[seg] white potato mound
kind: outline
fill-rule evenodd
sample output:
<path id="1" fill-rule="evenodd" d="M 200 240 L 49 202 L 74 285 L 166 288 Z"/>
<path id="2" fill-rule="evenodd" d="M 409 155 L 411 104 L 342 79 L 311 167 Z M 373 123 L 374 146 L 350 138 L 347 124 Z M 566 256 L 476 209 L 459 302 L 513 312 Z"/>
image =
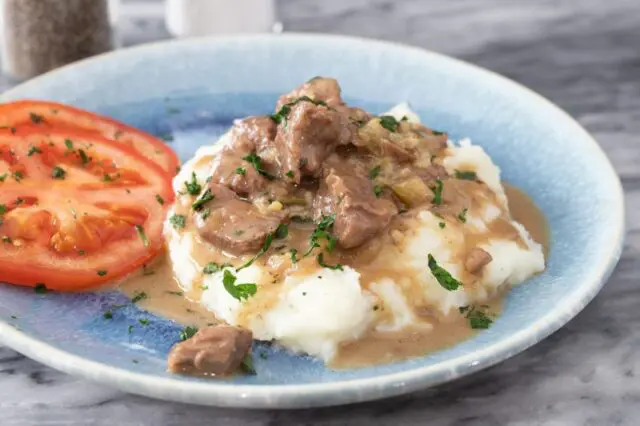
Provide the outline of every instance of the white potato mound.
<path id="1" fill-rule="evenodd" d="M 456 144 L 450 142 L 443 164 L 449 173 L 462 169 L 471 170 L 495 193 L 498 204 L 487 202 L 479 210 L 468 210 L 466 223 L 448 220 L 444 229 L 440 225 L 443 220 L 427 210 L 419 212 L 409 240 L 402 247 L 382 251 L 376 262 L 392 264 L 403 262 L 402 269 L 407 271 L 401 276 L 384 277 L 364 288 L 357 270 L 346 266 L 343 271 L 319 268 L 306 276 L 292 275 L 279 282 L 275 300 L 265 303 L 253 301 L 257 296 L 241 302 L 231 296 L 223 286 L 223 271 L 208 275 L 201 274 L 205 265 L 196 262 L 192 252 L 195 238 L 191 233 L 174 229 L 167 218 L 165 229 L 169 256 L 176 279 L 187 292 L 196 285 L 202 286 L 201 303 L 219 319 L 231 324 L 250 328 L 256 339 L 276 341 L 293 352 L 310 354 L 328 363 L 334 358 L 341 343 L 357 339 L 372 328 L 380 332 L 395 332 L 407 327 L 431 327 L 424 319 L 418 321 L 403 290 L 407 285 L 407 277 L 414 276 L 413 283 L 419 283 L 422 298 L 444 315 L 457 314 L 457 308 L 484 301 L 505 287 L 517 285 L 544 269 L 543 247 L 533 241 L 522 225 L 513 222 L 524 244 L 504 239 L 489 239 L 479 247 L 490 254 L 493 260 L 482 269 L 480 277 L 472 292 L 463 286 L 453 291 L 445 290 L 433 276 L 428 266 L 427 253 L 431 253 L 442 267 L 464 283 L 464 266 L 455 261 L 465 249 L 463 231 L 471 226 L 476 233 L 488 232 L 490 223 L 508 208 L 499 170 L 482 148 L 465 139 Z M 179 191 L 194 172 L 201 183 L 209 176 L 210 159 L 229 139 L 228 133 L 214 146 L 201 148 L 191 160 L 186 163 L 174 181 L 174 191 Z M 273 282 L 268 270 L 257 263 L 236 273 L 238 283 L 258 283 L 258 294 L 262 285 Z M 388 112 L 399 119 L 405 116 L 411 121 L 418 122 L 418 117 L 404 103 Z M 191 203 L 190 197 L 178 195 L 176 203 Z M 385 306 L 385 315 L 374 308 L 381 304 Z M 269 261 L 279 261 L 275 255 Z"/>

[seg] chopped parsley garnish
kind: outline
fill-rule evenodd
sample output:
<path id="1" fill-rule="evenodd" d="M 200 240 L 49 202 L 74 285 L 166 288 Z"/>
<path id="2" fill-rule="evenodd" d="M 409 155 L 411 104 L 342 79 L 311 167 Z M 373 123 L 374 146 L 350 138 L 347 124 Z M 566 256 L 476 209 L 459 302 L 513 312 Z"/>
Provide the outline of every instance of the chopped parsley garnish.
<path id="1" fill-rule="evenodd" d="M 240 367 L 245 374 L 254 375 L 256 374 L 256 370 L 255 370 L 251 353 L 248 353 L 243 360 L 240 366 Z"/>
<path id="2" fill-rule="evenodd" d="M 12 243 L 12 239 L 8 236 L 3 236 L 2 239 L 3 243 L 10 244 Z"/>
<path id="3" fill-rule="evenodd" d="M 245 300 L 252 296 L 257 292 L 257 288 L 256 284 L 252 283 L 235 284 L 237 277 L 227 269 L 224 272 L 223 281 L 223 285 L 225 289 L 231 296 L 240 301 Z"/>
<path id="4" fill-rule="evenodd" d="M 233 232 L 234 235 L 239 236 L 244 234 L 245 232 L 244 230 L 240 229 L 235 229 Z"/>
<path id="5" fill-rule="evenodd" d="M 149 246 L 149 241 L 145 233 L 143 226 L 139 225 L 135 225 L 135 228 L 138 235 L 142 241 L 145 248 Z"/>
<path id="6" fill-rule="evenodd" d="M 170 223 L 173 225 L 174 229 L 181 229 L 185 227 L 186 221 L 186 217 L 183 215 L 177 215 L 173 214 L 169 219 Z"/>
<path id="7" fill-rule="evenodd" d="M 19 318 L 15 315 L 11 315 L 10 317 L 15 320 L 16 319 L 17 319 Z"/>
<path id="8" fill-rule="evenodd" d="M 265 360 L 268 359 L 268 356 L 266 352 L 262 352 L 259 354 L 260 358 Z"/>
<path id="9" fill-rule="evenodd" d="M 6 181 L 5 180 L 8 175 L 9 174 L 5 173 L 1 175 L 0 176 L 0 182 Z"/>
<path id="10" fill-rule="evenodd" d="M 91 160 L 91 158 L 87 156 L 86 152 L 84 150 L 80 149 L 78 151 L 78 156 L 79 154 L 82 164 L 83 165 L 84 165 L 88 164 Z"/>
<path id="11" fill-rule="evenodd" d="M 457 217 L 461 222 L 466 223 L 466 217 L 468 209 L 466 208 L 464 208 L 457 216 Z"/>
<path id="12" fill-rule="evenodd" d="M 48 292 L 48 290 L 45 284 L 43 283 L 37 283 L 34 288 L 35 293 L 42 294 L 44 294 Z"/>
<path id="13" fill-rule="evenodd" d="M 209 262 L 203 269 L 203 273 L 206 274 L 213 274 L 220 271 L 225 267 L 230 266 L 227 264 L 223 264 L 221 265 L 215 262 Z"/>
<path id="14" fill-rule="evenodd" d="M 33 123 L 37 124 L 41 123 L 44 119 L 45 118 L 41 115 L 31 112 L 30 114 L 30 118 Z"/>
<path id="15" fill-rule="evenodd" d="M 185 181 L 184 183 L 188 194 L 193 195 L 197 195 L 201 192 L 202 188 L 200 184 L 197 181 L 196 175 L 195 172 L 192 172 L 192 177 L 190 182 Z"/>
<path id="16" fill-rule="evenodd" d="M 447 132 L 444 132 L 432 129 L 432 134 L 437 136 L 445 134 Z"/>
<path id="17" fill-rule="evenodd" d="M 270 174 L 263 168 L 261 159 L 256 153 L 252 153 L 242 158 L 245 161 L 249 162 L 259 174 L 263 176 L 269 180 L 273 180 L 276 178 Z"/>
<path id="18" fill-rule="evenodd" d="M 109 320 L 113 318 L 113 313 L 110 311 L 108 311 L 103 314 L 104 319 L 109 319 Z"/>
<path id="19" fill-rule="evenodd" d="M 442 230 L 443 229 L 446 227 L 446 223 L 444 222 L 439 222 L 439 226 Z"/>
<path id="20" fill-rule="evenodd" d="M 369 179 L 373 180 L 377 178 L 379 175 L 381 171 L 381 166 L 379 165 L 370 170 L 369 173 Z"/>
<path id="21" fill-rule="evenodd" d="M 315 248 L 320 247 L 319 239 L 327 239 L 327 244 L 326 248 L 327 252 L 331 252 L 337 243 L 336 237 L 331 233 L 335 220 L 335 214 L 327 216 L 322 216 L 321 220 L 317 223 L 315 228 L 310 237 L 310 246 L 303 256 L 306 257 L 312 253 Z"/>
<path id="22" fill-rule="evenodd" d="M 43 151 L 39 148 L 35 146 L 31 146 L 27 153 L 27 156 L 31 156 L 35 154 L 41 154 L 42 152 Z"/>
<path id="23" fill-rule="evenodd" d="M 198 329 L 198 327 L 192 326 L 188 326 L 183 328 L 184 329 L 180 331 L 180 339 L 183 341 L 187 340 L 192 337 L 197 333 Z"/>
<path id="24" fill-rule="evenodd" d="M 156 197 L 156 201 L 161 205 L 164 205 L 164 200 L 160 195 L 156 194 L 155 199 Z"/>
<path id="25" fill-rule="evenodd" d="M 246 175 L 247 171 L 248 170 L 244 167 L 238 167 L 235 169 L 235 173 L 239 175 Z"/>
<path id="26" fill-rule="evenodd" d="M 164 140 L 166 142 L 170 142 L 174 140 L 174 138 L 172 134 L 170 133 L 166 133 L 160 136 L 160 138 Z"/>
<path id="27" fill-rule="evenodd" d="M 14 201 L 14 202 L 16 206 L 20 205 L 24 203 L 24 199 L 19 197 Z"/>
<path id="28" fill-rule="evenodd" d="M 324 262 L 324 253 L 321 253 L 316 256 L 319 265 L 325 268 L 328 268 L 334 270 L 338 270 L 342 271 L 343 269 L 343 265 L 339 264 L 339 263 L 335 265 L 329 265 Z"/>
<path id="29" fill-rule="evenodd" d="M 428 256 L 428 266 L 431 272 L 441 286 L 447 290 L 452 291 L 456 290 L 458 287 L 462 286 L 462 283 L 455 279 L 450 273 L 440 266 L 437 263 L 434 257 L 430 253 Z"/>
<path id="30" fill-rule="evenodd" d="M 0 204 L 0 215 L 3 215 L 7 210 L 6 205 L 2 204 Z"/>
<path id="31" fill-rule="evenodd" d="M 167 291 L 167 293 L 172 295 L 179 296 L 184 296 L 184 292 L 180 291 Z"/>
<path id="32" fill-rule="evenodd" d="M 277 239 L 283 239 L 287 237 L 288 235 L 288 225 L 284 224 L 280 224 L 274 233 L 274 237 Z"/>
<path id="33" fill-rule="evenodd" d="M 128 334 L 131 334 L 133 330 L 134 326 L 133 325 L 129 325 L 128 328 Z"/>
<path id="34" fill-rule="evenodd" d="M 112 176 L 108 174 L 104 174 L 102 180 L 104 182 L 113 182 L 114 180 Z"/>
<path id="35" fill-rule="evenodd" d="M 276 114 L 270 115 L 270 118 L 277 124 L 282 124 L 286 126 L 288 118 L 290 112 L 292 107 L 301 102 L 309 102 L 315 105 L 320 106 L 324 106 L 328 108 L 327 104 L 323 101 L 319 101 L 312 99 L 307 96 L 302 96 L 282 106 Z"/>
<path id="36" fill-rule="evenodd" d="M 290 257 L 292 264 L 296 264 L 298 259 L 297 258 L 297 249 L 293 248 L 292 247 L 289 251 L 290 253 Z"/>
<path id="37" fill-rule="evenodd" d="M 381 126 L 387 130 L 391 132 L 396 132 L 399 125 L 399 122 L 392 116 L 386 115 L 384 115 L 379 117 L 379 121 Z"/>
<path id="38" fill-rule="evenodd" d="M 443 181 L 439 179 L 435 181 L 435 187 L 431 188 L 434 194 L 434 196 L 432 200 L 432 203 L 436 205 L 441 205 L 443 201 L 442 197 L 443 185 Z"/>
<path id="39" fill-rule="evenodd" d="M 205 208 L 202 212 L 201 216 L 202 220 L 206 220 L 209 216 L 211 212 L 209 208 Z"/>
<path id="40" fill-rule="evenodd" d="M 470 180 L 474 181 L 477 180 L 477 176 L 476 172 L 472 171 L 461 171 L 455 170 L 454 174 L 455 178 L 463 180 Z"/>
<path id="41" fill-rule="evenodd" d="M 149 324 L 149 320 L 147 319 L 139 319 L 138 321 L 141 325 L 145 326 Z"/>
<path id="42" fill-rule="evenodd" d="M 294 174 L 293 170 L 289 170 L 285 175 L 290 178 L 294 178 L 295 174 Z"/>
<path id="43" fill-rule="evenodd" d="M 69 150 L 73 150 L 74 148 L 74 146 L 72 140 L 68 139 L 65 139 L 64 143 L 67 149 Z"/>
<path id="44" fill-rule="evenodd" d="M 51 172 L 51 177 L 55 179 L 64 179 L 64 176 L 67 174 L 62 167 L 55 166 Z"/>
<path id="45" fill-rule="evenodd" d="M 97 273 L 98 276 L 103 276 L 107 275 L 107 271 L 105 270 L 98 270 Z"/>
<path id="46" fill-rule="evenodd" d="M 192 204 L 192 208 L 197 211 L 201 209 L 207 203 L 215 199 L 215 195 L 212 192 L 210 188 L 207 188 L 203 195 Z"/>
<path id="47" fill-rule="evenodd" d="M 494 321 L 490 316 L 490 315 L 483 311 L 478 309 L 474 306 L 466 306 L 458 308 L 461 314 L 465 314 L 465 318 L 467 318 L 472 329 L 488 329 Z"/>
<path id="48" fill-rule="evenodd" d="M 15 181 L 19 183 L 23 178 L 24 180 L 24 175 L 21 171 L 17 171 L 12 173 L 12 176 Z"/>
<path id="49" fill-rule="evenodd" d="M 147 298 L 148 297 L 146 293 L 146 292 L 143 291 L 135 294 L 131 301 L 131 303 L 136 303 Z"/>
<path id="50" fill-rule="evenodd" d="M 378 185 L 375 185 L 373 189 L 374 195 L 378 198 L 382 195 L 383 191 L 383 190 L 382 186 Z"/>

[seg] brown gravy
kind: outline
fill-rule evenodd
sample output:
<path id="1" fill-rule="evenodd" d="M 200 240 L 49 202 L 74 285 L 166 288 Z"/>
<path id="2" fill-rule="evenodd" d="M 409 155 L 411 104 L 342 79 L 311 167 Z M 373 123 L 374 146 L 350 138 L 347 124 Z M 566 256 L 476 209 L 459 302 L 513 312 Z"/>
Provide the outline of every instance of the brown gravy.
<path id="1" fill-rule="evenodd" d="M 360 340 L 343 345 L 331 365 L 332 368 L 352 368 L 403 360 L 420 356 L 452 346 L 474 335 L 476 331 L 470 328 L 468 320 L 462 315 L 451 315 L 446 318 L 428 318 L 434 325 L 432 329 L 416 329 L 394 333 L 381 333 L 373 331 Z M 197 302 L 200 294 L 190 294 L 180 295 L 181 290 L 174 278 L 168 262 L 163 258 L 144 269 L 146 273 L 141 272 L 129 278 L 118 287 L 131 297 L 144 291 L 148 297 L 137 304 L 142 308 L 185 325 L 206 326 L 216 322 L 214 315 Z M 544 215 L 524 192 L 506 183 L 504 186 L 513 218 L 525 226 L 534 240 L 543 245 L 546 257 L 549 251 L 549 229 Z M 501 310 L 503 296 L 499 296 L 487 302 L 487 310 L 496 316 Z"/>

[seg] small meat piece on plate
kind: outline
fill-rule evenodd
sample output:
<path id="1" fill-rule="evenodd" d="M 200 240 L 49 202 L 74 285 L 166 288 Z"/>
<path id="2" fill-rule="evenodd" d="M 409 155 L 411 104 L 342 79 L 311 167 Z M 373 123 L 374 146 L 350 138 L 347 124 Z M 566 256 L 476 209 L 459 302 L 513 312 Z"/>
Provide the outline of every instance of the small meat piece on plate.
<path id="1" fill-rule="evenodd" d="M 252 343 L 252 332 L 247 329 L 225 325 L 218 325 L 200 329 L 193 337 L 177 344 L 171 349 L 168 359 L 168 371 L 175 373 L 202 376 L 224 376 L 231 375 L 239 369 L 244 359 L 250 351 Z"/>
<path id="2" fill-rule="evenodd" d="M 201 217 L 195 221 L 199 235 L 205 240 L 224 250 L 237 255 L 250 252 L 256 252 L 260 249 L 268 235 L 276 230 L 280 222 L 280 216 L 268 216 L 260 213 L 256 207 L 249 202 L 238 199 L 232 191 L 225 187 L 211 182 L 208 187 L 216 198 L 205 206 L 209 209 L 209 215 L 205 218 Z"/>
<path id="3" fill-rule="evenodd" d="M 492 261 L 492 256 L 487 252 L 481 248 L 475 247 L 470 250 L 467 255 L 465 261 L 465 268 L 468 272 L 473 273 L 478 273 L 481 269 Z"/>
<path id="4" fill-rule="evenodd" d="M 252 116 L 235 122 L 231 130 L 232 142 L 232 146 L 238 154 L 245 155 L 255 151 L 260 151 L 271 146 L 276 134 L 276 124 L 268 116 Z"/>
<path id="5" fill-rule="evenodd" d="M 316 205 L 326 211 L 334 211 L 336 215 L 333 230 L 340 246 L 347 249 L 357 247 L 374 236 L 388 225 L 391 220 L 398 212 L 396 205 L 390 200 L 386 198 L 377 198 L 371 182 L 367 177 L 333 169 L 325 179 L 325 186 L 322 190 Z"/>
<path id="6" fill-rule="evenodd" d="M 350 143 L 353 136 L 353 131 L 348 116 L 337 111 L 320 105 L 316 105 L 310 102 L 299 102 L 291 108 L 287 121 L 279 126 L 275 142 L 279 153 L 280 165 L 284 173 L 294 172 L 296 183 L 300 181 L 299 169 L 304 176 L 319 176 L 323 161 L 334 151 L 337 146 Z"/>
<path id="7" fill-rule="evenodd" d="M 332 107 L 345 104 L 344 103 L 341 97 L 341 89 L 337 81 L 332 78 L 317 77 L 310 80 L 287 94 L 280 97 L 276 106 L 276 113 L 280 110 L 281 107 L 298 99 L 305 96 L 316 101 L 321 101 Z"/>
<path id="8" fill-rule="evenodd" d="M 269 183 L 268 179 L 257 171 L 253 164 L 243 159 L 243 156 L 239 155 L 230 147 L 225 147 L 219 154 L 214 157 L 211 167 L 210 181 L 214 183 L 223 185 L 231 189 L 238 195 L 243 197 L 263 191 Z"/>

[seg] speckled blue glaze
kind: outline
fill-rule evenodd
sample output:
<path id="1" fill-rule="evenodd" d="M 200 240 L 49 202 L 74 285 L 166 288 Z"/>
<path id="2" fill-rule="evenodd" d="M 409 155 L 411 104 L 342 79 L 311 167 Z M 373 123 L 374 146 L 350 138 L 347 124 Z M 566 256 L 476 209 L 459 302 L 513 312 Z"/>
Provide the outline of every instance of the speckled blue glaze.
<path id="1" fill-rule="evenodd" d="M 200 146 L 216 139 L 236 117 L 270 112 L 279 94 L 318 74 L 339 78 L 348 102 L 378 113 L 399 102 L 407 100 L 429 126 L 449 132 L 454 139 L 467 136 L 484 147 L 502 169 L 504 179 L 528 192 L 545 213 L 552 229 L 552 248 L 546 272 L 510 292 L 504 313 L 489 330 L 450 349 L 410 361 L 347 371 L 333 371 L 306 357 L 293 356 L 277 348 L 256 344 L 256 351 L 268 357 L 255 357 L 257 375 L 212 381 L 171 375 L 165 372 L 165 358 L 182 327 L 138 309 L 119 293 L 37 294 L 30 290 L 0 284 L 0 339 L 9 346 L 51 366 L 141 394 L 192 403 L 228 406 L 286 408 L 340 404 L 391 396 L 451 380 L 496 363 L 531 346 L 565 324 L 589 302 L 603 285 L 620 255 L 624 233 L 623 200 L 619 180 L 596 142 L 564 112 L 534 93 L 506 79 L 473 66 L 426 51 L 387 43 L 327 36 L 280 35 L 207 39 L 155 44 L 105 55 L 62 68 L 2 94 L 1 101 L 24 98 L 53 99 L 103 113 L 158 135 L 173 135 L 171 145 L 185 161 Z M 113 312 L 112 320 L 102 318 L 107 309 Z M 151 322 L 145 327 L 138 322 L 143 317 Z"/>

